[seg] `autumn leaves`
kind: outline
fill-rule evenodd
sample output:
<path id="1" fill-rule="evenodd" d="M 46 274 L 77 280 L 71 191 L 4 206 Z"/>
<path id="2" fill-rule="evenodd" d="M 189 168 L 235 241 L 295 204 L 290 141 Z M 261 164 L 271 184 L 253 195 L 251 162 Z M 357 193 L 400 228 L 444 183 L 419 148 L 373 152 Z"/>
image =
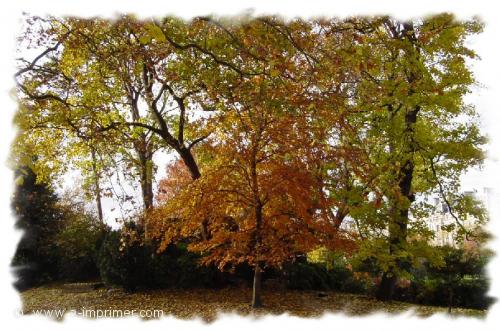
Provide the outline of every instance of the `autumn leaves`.
<path id="1" fill-rule="evenodd" d="M 199 16 L 188 23 L 169 17 L 162 20 L 139 20 L 126 15 L 115 21 L 62 18 L 45 18 L 23 38 L 40 44 L 42 57 L 20 61 L 17 79 L 21 107 L 16 121 L 22 130 L 15 146 L 18 155 L 37 153 L 38 161 L 34 166 L 48 178 L 64 171 L 63 163 L 78 163 L 99 205 L 104 174 L 130 169 L 127 179 L 141 183 L 147 238 L 161 240 L 160 250 L 179 240 L 188 241 L 192 250 L 202 253 L 203 261 L 227 270 L 241 262 L 255 267 L 254 307 L 260 305 L 260 270 L 266 267 L 276 267 L 319 246 L 348 250 L 370 238 L 383 239 L 385 279 L 398 276 L 401 263 L 393 251 L 401 252 L 409 235 L 420 234 L 407 226 L 414 194 L 430 194 L 437 185 L 436 180 L 449 179 L 482 159 L 480 147 L 484 140 L 472 121 L 468 127 L 455 121 L 463 106 L 462 99 L 473 79 L 463 59 L 475 55 L 464 46 L 465 37 L 480 30 L 478 22 L 457 22 L 449 15 L 440 15 L 416 22 L 404 23 L 387 17 L 282 21 L 275 17 L 248 18 L 238 22 Z M 153 155 L 160 149 L 177 155 L 160 187 L 157 205 L 152 205 Z M 446 193 L 453 199 L 458 196 L 456 185 L 450 185 Z M 53 158 L 54 144 L 61 145 L 65 153 Z M 344 230 L 346 220 L 354 221 L 356 230 Z M 434 171 L 429 171 L 429 161 L 440 162 Z"/>

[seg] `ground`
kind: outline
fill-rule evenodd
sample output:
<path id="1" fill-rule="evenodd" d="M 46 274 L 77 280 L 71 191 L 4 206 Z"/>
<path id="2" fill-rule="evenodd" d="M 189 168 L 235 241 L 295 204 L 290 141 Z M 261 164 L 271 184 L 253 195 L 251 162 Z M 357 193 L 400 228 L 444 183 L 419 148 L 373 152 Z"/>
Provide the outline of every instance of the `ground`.
<path id="1" fill-rule="evenodd" d="M 320 317 L 324 312 L 343 313 L 350 315 L 365 315 L 377 311 L 395 314 L 413 310 L 413 314 L 424 317 L 439 313 L 446 313 L 448 309 L 441 307 L 423 306 L 397 302 L 385 303 L 379 302 L 370 297 L 358 295 L 327 292 L 327 297 L 320 297 L 317 291 L 263 291 L 263 298 L 264 308 L 253 310 L 249 304 L 251 300 L 251 289 L 232 288 L 220 289 L 158 290 L 133 293 L 126 293 L 119 289 L 109 290 L 104 288 L 83 290 L 68 289 L 68 285 L 52 285 L 28 290 L 21 293 L 24 314 L 37 313 L 41 310 L 76 310 L 82 317 L 82 312 L 86 312 L 85 317 L 91 317 L 95 315 L 88 311 L 104 311 L 118 310 L 122 311 L 143 310 L 151 315 L 153 310 L 162 310 L 164 315 L 173 315 L 178 318 L 187 319 L 200 317 L 207 322 L 215 320 L 218 312 L 236 313 L 242 316 L 262 316 L 268 314 L 278 315 L 287 312 L 291 315 L 303 317 Z M 483 311 L 456 308 L 452 310 L 452 315 L 469 316 L 483 318 L 487 313 Z"/>

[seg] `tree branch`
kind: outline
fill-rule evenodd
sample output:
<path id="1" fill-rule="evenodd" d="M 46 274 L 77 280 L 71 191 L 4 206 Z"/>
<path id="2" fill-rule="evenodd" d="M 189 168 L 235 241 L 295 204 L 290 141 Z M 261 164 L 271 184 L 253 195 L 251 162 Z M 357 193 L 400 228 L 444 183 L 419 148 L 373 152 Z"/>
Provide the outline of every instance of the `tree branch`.
<path id="1" fill-rule="evenodd" d="M 207 135 L 200 137 L 194 140 L 189 144 L 187 149 L 189 150 L 195 146 L 197 144 L 207 138 L 211 134 L 207 134 Z"/>

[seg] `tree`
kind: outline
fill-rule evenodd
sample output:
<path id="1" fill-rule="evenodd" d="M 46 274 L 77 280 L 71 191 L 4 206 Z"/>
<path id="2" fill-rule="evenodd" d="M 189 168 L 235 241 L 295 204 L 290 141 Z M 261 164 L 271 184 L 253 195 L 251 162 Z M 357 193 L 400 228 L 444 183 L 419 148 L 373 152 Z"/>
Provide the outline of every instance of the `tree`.
<path id="1" fill-rule="evenodd" d="M 478 129 L 475 110 L 464 103 L 464 97 L 475 80 L 467 64 L 466 59 L 476 57 L 475 53 L 464 45 L 467 37 L 481 30 L 481 24 L 476 21 L 458 22 L 451 15 L 443 14 L 422 20 L 403 22 L 383 17 L 370 20 L 355 20 L 354 25 L 358 32 L 355 52 L 360 55 L 358 68 L 363 78 L 356 86 L 355 106 L 364 110 L 360 115 L 368 125 L 360 134 L 372 162 L 382 169 L 377 176 L 377 190 L 383 193 L 384 206 L 377 212 L 382 224 L 376 225 L 387 230 L 386 251 L 384 271 L 380 288 L 377 295 L 379 299 L 388 300 L 392 298 L 397 277 L 406 273 L 412 258 L 407 237 L 418 234 L 427 235 L 418 218 L 410 219 L 410 214 L 423 215 L 424 203 L 415 203 L 416 197 L 437 193 L 447 200 L 453 215 L 455 209 L 462 209 L 462 217 L 467 211 L 461 205 L 465 201 L 459 193 L 459 175 L 470 167 L 481 163 L 484 157 L 481 147 L 486 141 Z M 464 218 L 455 217 L 459 227 Z"/>
<path id="2" fill-rule="evenodd" d="M 25 231 L 18 245 L 11 264 L 17 268 L 18 279 L 15 284 L 17 289 L 22 290 L 47 281 L 57 279 L 58 255 L 54 243 L 55 237 L 62 225 L 64 214 L 57 205 L 58 198 L 48 185 L 37 183 L 35 173 L 28 167 L 21 167 L 15 170 L 17 186 L 12 201 L 12 205 L 16 218 L 16 227 Z"/>
<path id="3" fill-rule="evenodd" d="M 45 162 L 57 164 L 72 162 L 76 158 L 76 165 L 92 183 L 92 191 L 95 196 L 98 210 L 100 210 L 100 196 L 104 193 L 101 184 L 102 176 L 112 165 L 121 160 L 126 168 L 138 167 L 145 208 L 152 205 L 152 186 L 153 166 L 150 159 L 156 149 L 154 139 L 149 135 L 130 130 L 102 131 L 102 123 L 127 116 L 127 98 L 120 88 L 119 72 L 113 71 L 109 64 L 111 60 L 103 62 L 102 58 L 109 49 L 103 46 L 100 53 L 91 47 L 104 36 L 92 30 L 85 29 L 85 24 L 74 22 L 74 26 L 65 25 L 65 20 L 33 18 L 28 19 L 40 23 L 36 31 L 29 30 L 24 39 L 28 41 L 37 41 L 39 45 L 48 47 L 32 61 L 21 59 L 20 69 L 16 75 L 18 81 L 19 95 L 27 111 L 20 111 L 17 117 L 17 123 L 23 130 L 23 135 L 29 139 L 34 135 L 40 140 L 47 140 L 47 144 L 58 142 L 66 153 L 59 153 L 58 157 L 51 157 Z M 130 109 L 131 115 L 137 120 L 138 113 L 131 100 Z M 78 162 L 83 156 L 89 159 L 90 166 L 85 162 Z M 101 32 L 105 31 L 106 24 L 100 24 Z M 54 175 L 58 168 L 51 168 Z M 43 148 L 38 148 L 40 153 L 44 153 Z M 88 32 L 91 37 L 84 38 Z M 137 155 L 130 152 L 131 147 Z M 52 141 L 57 138 L 63 141 Z M 20 143 L 26 143 L 23 138 Z"/>
<path id="4" fill-rule="evenodd" d="M 289 106 L 279 79 L 263 79 L 257 77 L 232 89 L 226 103 L 227 111 L 222 122 L 217 126 L 213 134 L 216 138 L 209 140 L 200 151 L 208 147 L 212 159 L 207 163 L 202 177 L 181 189 L 172 188 L 166 203 L 150 215 L 148 227 L 151 231 L 151 236 L 162 239 L 161 250 L 166 248 L 170 243 L 183 238 L 199 235 L 199 222 L 207 222 L 207 240 L 193 240 L 189 248 L 202 253 L 204 263 L 213 263 L 223 270 L 245 262 L 254 268 L 254 277 L 252 307 L 261 307 L 261 272 L 264 267 L 277 266 L 313 249 L 319 244 L 333 245 L 341 241 L 329 222 L 313 209 L 313 205 L 317 205 L 314 180 L 307 161 L 311 142 L 309 135 L 302 133 L 307 131 L 307 118 L 301 110 Z M 168 178 L 169 182 L 185 184 L 180 179 Z"/>
<path id="5" fill-rule="evenodd" d="M 97 258 L 99 250 L 105 235 L 111 229 L 105 225 L 91 213 L 86 210 L 85 203 L 81 196 L 81 192 L 77 190 L 75 191 L 66 191 L 62 193 L 57 206 L 64 213 L 64 218 L 59 230 L 52 239 L 53 248 L 58 251 L 58 272 L 61 279 L 70 280 L 85 280 L 98 278 L 99 274 Z"/>

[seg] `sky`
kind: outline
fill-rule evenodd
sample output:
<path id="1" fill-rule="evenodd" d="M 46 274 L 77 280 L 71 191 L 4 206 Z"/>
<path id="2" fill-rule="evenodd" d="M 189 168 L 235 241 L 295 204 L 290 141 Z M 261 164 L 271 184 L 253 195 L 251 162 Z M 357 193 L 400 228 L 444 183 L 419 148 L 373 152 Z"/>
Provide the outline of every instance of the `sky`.
<path id="1" fill-rule="evenodd" d="M 253 15 L 266 14 L 278 14 L 288 17 L 336 16 L 390 14 L 402 19 L 411 18 L 447 11 L 465 19 L 477 15 L 486 23 L 484 32 L 469 42 L 482 59 L 472 65 L 481 87 L 474 90 L 467 100 L 474 104 L 480 114 L 483 130 L 489 138 L 488 158 L 482 170 L 472 170 L 461 179 L 464 190 L 500 187 L 500 113 L 497 107 L 500 90 L 499 49 L 500 21 L 497 16 L 499 11 L 495 7 L 495 1 L 479 0 L 472 1 L 432 0 L 407 1 L 373 0 L 326 1 L 312 0 L 305 1 L 239 0 L 200 1 L 186 0 L 173 2 L 165 1 L 132 0 L 110 1 L 48 1 L 16 0 L 2 3 L 1 19 L 2 29 L 2 46 L 0 66 L 0 96 L 4 115 L 0 123 L 1 140 L 0 157 L 0 177 L 2 181 L 0 192 L 0 208 L 2 212 L 1 231 L 3 247 L 0 251 L 2 263 L 0 267 L 2 294 L 2 305 L 0 317 L 15 328 L 27 327 L 48 328 L 67 326 L 78 329 L 88 327 L 87 322 L 72 318 L 59 324 L 33 317 L 16 318 L 13 313 L 20 305 L 19 297 L 11 286 L 12 278 L 8 266 L 21 232 L 13 230 L 14 220 L 11 213 L 9 202 L 13 187 L 12 173 L 5 165 L 10 143 L 15 133 L 11 123 L 16 106 L 12 96 L 14 65 L 15 36 L 18 31 L 22 11 L 37 14 L 69 15 L 112 17 L 117 13 L 135 13 L 140 16 L 175 14 L 184 18 L 213 13 L 220 15 L 238 15 L 250 11 Z M 440 316 L 425 320 L 413 318 L 408 323 L 405 315 L 391 318 L 381 315 L 364 318 L 346 318 L 340 315 L 331 316 L 326 320 L 300 320 L 285 316 L 254 322 L 248 321 L 242 322 L 237 318 L 226 317 L 214 327 L 233 330 L 236 322 L 239 329 L 252 328 L 258 324 L 273 327 L 285 327 L 289 329 L 301 329 L 312 326 L 342 326 L 390 329 L 403 326 L 408 329 L 419 328 L 431 324 L 441 328 L 448 326 L 459 328 L 492 328 L 500 315 L 500 306 L 494 305 L 486 321 L 467 319 L 451 321 Z M 177 329 L 200 327 L 201 323 L 170 320 L 165 323 L 154 321 L 140 323 L 142 328 L 171 326 Z M 500 298 L 500 261 L 496 257 L 488 268 L 493 279 L 491 294 Z M 494 195 L 488 230 L 494 233 L 499 231 L 499 213 L 500 198 L 497 190 Z M 123 329 L 139 324 L 139 320 L 103 320 L 107 327 Z M 499 243 L 497 238 L 489 245 L 494 251 L 499 251 Z"/>

